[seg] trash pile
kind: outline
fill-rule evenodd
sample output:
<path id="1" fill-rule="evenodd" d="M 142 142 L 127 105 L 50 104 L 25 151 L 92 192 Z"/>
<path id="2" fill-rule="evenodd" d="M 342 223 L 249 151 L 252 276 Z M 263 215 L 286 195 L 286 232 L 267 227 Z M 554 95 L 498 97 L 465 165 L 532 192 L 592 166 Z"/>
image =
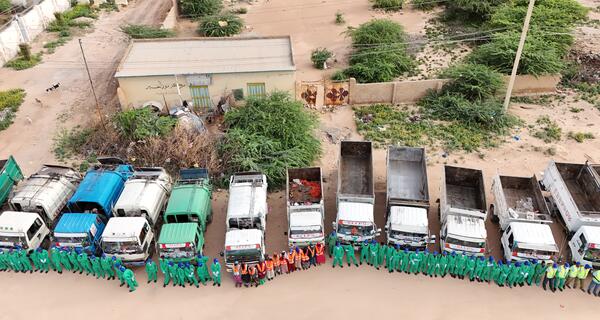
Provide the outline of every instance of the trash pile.
<path id="1" fill-rule="evenodd" d="M 289 195 L 291 202 L 293 202 L 293 205 L 298 205 L 316 203 L 320 202 L 322 194 L 320 183 L 316 181 L 310 181 L 302 179 L 293 179 L 290 186 Z"/>

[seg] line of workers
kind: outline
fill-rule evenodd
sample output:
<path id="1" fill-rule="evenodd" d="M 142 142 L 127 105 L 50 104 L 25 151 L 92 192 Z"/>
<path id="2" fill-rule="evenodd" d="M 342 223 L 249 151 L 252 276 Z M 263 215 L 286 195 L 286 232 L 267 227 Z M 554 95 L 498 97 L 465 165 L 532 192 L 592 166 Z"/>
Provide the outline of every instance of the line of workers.
<path id="1" fill-rule="evenodd" d="M 562 264 L 533 261 L 516 262 L 496 260 L 492 257 L 486 258 L 482 256 L 465 255 L 461 253 L 434 252 L 430 253 L 427 249 L 423 251 L 418 249 L 414 251 L 374 241 L 364 241 L 361 245 L 359 252 L 359 259 L 356 258 L 354 248 L 351 244 L 341 245 L 338 241 L 333 231 L 328 237 L 327 242 L 329 256 L 333 258 L 332 267 L 338 266 L 343 268 L 344 258 L 348 266 L 366 263 L 378 269 L 382 266 L 390 272 L 402 272 L 410 274 L 423 274 L 433 277 L 445 277 L 448 273 L 453 277 L 461 279 L 467 278 L 472 281 L 495 283 L 501 287 L 505 286 L 512 288 L 516 286 L 533 285 L 542 286 L 545 291 L 549 289 L 553 292 L 567 288 L 577 288 L 578 284 L 584 292 L 584 283 L 592 268 L 588 265 L 582 265 L 578 262 L 572 265 L 568 263 Z M 600 291 L 600 269 L 592 272 L 591 280 L 587 288 L 588 293 L 599 297 Z"/>

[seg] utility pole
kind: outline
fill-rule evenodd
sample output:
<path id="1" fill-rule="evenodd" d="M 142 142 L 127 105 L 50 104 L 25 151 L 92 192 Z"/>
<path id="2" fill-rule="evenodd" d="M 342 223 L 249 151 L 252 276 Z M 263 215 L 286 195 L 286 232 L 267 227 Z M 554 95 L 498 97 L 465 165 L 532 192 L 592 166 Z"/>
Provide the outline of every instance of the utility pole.
<path id="1" fill-rule="evenodd" d="M 507 111 L 510 103 L 510 100 L 518 68 L 524 45 L 527 35 L 532 14 L 534 8 L 535 0 L 530 0 L 529 3 L 527 13 L 525 18 L 520 40 L 515 59 L 505 98 L 504 103 L 504 110 Z"/>
<path id="2" fill-rule="evenodd" d="M 83 49 L 81 37 L 78 40 L 82 55 L 87 73 L 91 89 L 92 92 L 94 97 L 96 106 L 96 110 L 98 114 L 98 116 L 103 127 L 105 128 L 104 118 L 103 120 L 102 116 L 98 99 L 96 94 L 91 76 L 88 65 L 86 57 Z"/>

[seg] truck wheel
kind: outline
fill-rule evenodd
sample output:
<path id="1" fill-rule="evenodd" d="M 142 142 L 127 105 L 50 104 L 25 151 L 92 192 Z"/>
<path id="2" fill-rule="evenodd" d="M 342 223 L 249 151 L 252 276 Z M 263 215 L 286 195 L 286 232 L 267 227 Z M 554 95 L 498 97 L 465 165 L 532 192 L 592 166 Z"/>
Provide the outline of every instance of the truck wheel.
<path id="1" fill-rule="evenodd" d="M 41 246 L 43 249 L 48 250 L 50 247 L 50 240 L 49 236 L 46 236 L 43 240 L 41 244 Z"/>
<path id="2" fill-rule="evenodd" d="M 155 241 L 152 241 L 149 248 L 149 256 L 148 254 L 149 259 L 152 259 L 154 254 L 156 250 L 155 251 L 156 246 Z"/>

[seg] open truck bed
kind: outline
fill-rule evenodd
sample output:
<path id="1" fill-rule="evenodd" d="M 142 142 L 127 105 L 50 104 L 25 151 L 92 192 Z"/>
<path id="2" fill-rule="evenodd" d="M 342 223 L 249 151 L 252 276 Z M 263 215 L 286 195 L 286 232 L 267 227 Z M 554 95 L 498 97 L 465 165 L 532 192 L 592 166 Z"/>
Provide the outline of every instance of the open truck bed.
<path id="1" fill-rule="evenodd" d="M 339 181 L 338 194 L 351 195 L 373 196 L 374 192 L 373 178 L 372 174 L 373 170 L 372 153 L 372 149 L 371 142 L 367 141 L 341 141 L 341 154 L 338 168 L 339 172 L 338 176 Z"/>
<path id="2" fill-rule="evenodd" d="M 529 177 L 499 176 L 494 177 L 492 189 L 495 198 L 494 209 L 494 214 L 501 223 L 502 229 L 505 229 L 511 221 L 553 223 L 549 214 L 549 210 L 541 191 L 538 181 L 535 176 Z"/>
<path id="3" fill-rule="evenodd" d="M 471 210 L 475 210 L 484 212 L 486 208 L 485 192 L 482 172 L 479 170 L 457 167 L 449 166 L 445 166 L 445 182 L 446 200 L 448 205 L 453 208 Z"/>
<path id="4" fill-rule="evenodd" d="M 425 152 L 423 148 L 400 147 L 391 147 L 388 149 L 387 166 L 387 170 L 388 201 L 394 204 L 405 204 L 429 207 L 429 198 Z"/>
<path id="5" fill-rule="evenodd" d="M 556 163 L 556 166 L 567 188 L 579 210 L 582 215 L 597 215 L 600 219 L 600 191 L 598 182 L 595 178 L 594 174 L 589 170 L 594 167 L 585 165 L 566 163 Z"/>

